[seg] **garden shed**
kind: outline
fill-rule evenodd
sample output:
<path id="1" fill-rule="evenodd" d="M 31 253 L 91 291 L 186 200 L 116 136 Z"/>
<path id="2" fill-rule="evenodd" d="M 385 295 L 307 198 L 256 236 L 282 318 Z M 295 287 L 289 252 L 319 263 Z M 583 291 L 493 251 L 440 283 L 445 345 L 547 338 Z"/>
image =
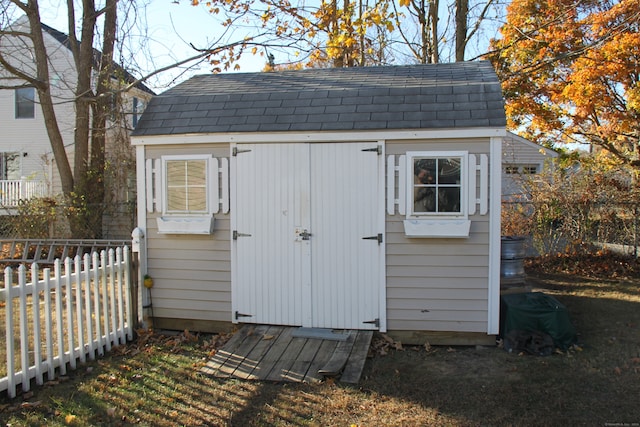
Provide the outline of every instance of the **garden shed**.
<path id="1" fill-rule="evenodd" d="M 137 151 L 138 223 L 144 235 L 146 271 L 155 279 L 152 291 L 154 325 L 162 328 L 219 331 L 239 322 L 338 329 L 374 329 L 408 342 L 486 342 L 499 331 L 501 145 L 507 132 L 500 84 L 489 62 L 464 63 L 198 75 L 151 99 L 131 139 Z"/>

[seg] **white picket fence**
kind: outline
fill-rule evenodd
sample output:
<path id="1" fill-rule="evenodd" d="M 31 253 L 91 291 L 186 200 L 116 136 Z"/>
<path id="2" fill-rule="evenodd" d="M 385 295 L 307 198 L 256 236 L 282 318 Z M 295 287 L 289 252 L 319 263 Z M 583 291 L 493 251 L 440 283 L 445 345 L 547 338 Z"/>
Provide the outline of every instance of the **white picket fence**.
<path id="1" fill-rule="evenodd" d="M 55 379 L 57 369 L 58 375 L 66 375 L 68 367 L 75 370 L 78 361 L 82 363 L 103 355 L 114 347 L 132 339 L 134 318 L 131 291 L 131 258 L 129 247 L 119 248 L 85 255 L 54 262 L 53 269 L 45 268 L 40 272 L 37 262 L 31 265 L 31 282 L 27 281 L 27 269 L 23 264 L 17 268 L 17 282 L 14 286 L 14 271 L 9 267 L 5 269 L 4 289 L 0 289 L 0 300 L 5 302 L 6 359 L 7 376 L 0 379 L 0 391 L 6 390 L 10 398 L 16 397 L 16 387 L 21 384 L 23 392 L 30 391 L 30 381 L 35 378 L 36 385 L 43 385 L 45 373 L 48 380 Z"/>

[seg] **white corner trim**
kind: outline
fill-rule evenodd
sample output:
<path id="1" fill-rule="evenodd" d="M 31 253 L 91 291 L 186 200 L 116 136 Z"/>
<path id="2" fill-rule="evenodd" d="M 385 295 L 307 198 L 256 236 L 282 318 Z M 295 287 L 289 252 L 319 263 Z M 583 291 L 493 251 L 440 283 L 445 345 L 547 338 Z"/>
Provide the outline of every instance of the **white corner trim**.
<path id="1" fill-rule="evenodd" d="M 137 207 L 138 205 L 137 214 L 137 226 L 144 232 L 146 231 L 147 213 L 147 197 L 148 197 L 146 189 L 149 184 L 147 181 L 149 178 L 146 173 L 145 150 L 145 146 L 135 147 L 136 157 L 136 181 Z"/>
<path id="2" fill-rule="evenodd" d="M 489 252 L 488 297 L 488 315 L 487 334 L 496 336 L 499 332 L 500 306 L 500 274 L 501 232 L 501 210 L 502 150 L 503 138 L 497 137 L 493 137 L 490 142 L 489 205 Z"/>
<path id="3" fill-rule="evenodd" d="M 158 234 L 212 234 L 214 226 L 214 216 L 184 217 L 180 217 L 157 217 Z"/>
<path id="4" fill-rule="evenodd" d="M 404 221 L 405 236 L 412 238 L 466 238 L 469 236 L 471 220 L 453 220 L 421 219 L 409 219 Z"/>

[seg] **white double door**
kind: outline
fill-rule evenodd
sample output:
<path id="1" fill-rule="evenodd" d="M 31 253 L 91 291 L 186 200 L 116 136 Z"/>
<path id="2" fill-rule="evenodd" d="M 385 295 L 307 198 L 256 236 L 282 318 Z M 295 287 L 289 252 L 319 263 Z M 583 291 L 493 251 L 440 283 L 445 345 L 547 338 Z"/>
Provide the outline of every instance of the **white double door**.
<path id="1" fill-rule="evenodd" d="M 232 199 L 235 204 L 232 211 L 232 309 L 235 322 L 259 323 L 327 328 L 376 329 L 384 322 L 384 205 L 381 174 L 384 170 L 377 143 L 294 143 L 290 144 L 237 144 L 232 159 Z"/>

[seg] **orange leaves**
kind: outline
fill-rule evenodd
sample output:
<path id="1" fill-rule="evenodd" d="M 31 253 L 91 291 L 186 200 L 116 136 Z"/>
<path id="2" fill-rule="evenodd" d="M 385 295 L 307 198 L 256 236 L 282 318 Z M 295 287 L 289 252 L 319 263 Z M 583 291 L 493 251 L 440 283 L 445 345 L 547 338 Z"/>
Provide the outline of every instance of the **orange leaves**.
<path id="1" fill-rule="evenodd" d="M 624 162 L 633 162 L 637 155 L 627 147 L 633 147 L 632 135 L 640 133 L 640 126 L 636 117 L 640 103 L 640 91 L 638 79 L 640 72 L 640 36 L 637 31 L 637 0 L 622 0 L 614 2 L 577 2 L 570 0 L 524 0 L 511 3 L 508 9 L 507 24 L 500 29 L 501 39 L 492 41 L 492 48 L 497 52 L 491 56 L 503 83 L 510 123 L 528 128 L 528 132 L 534 134 L 544 133 L 549 141 L 558 142 L 563 140 L 584 142 L 603 147 Z"/>

